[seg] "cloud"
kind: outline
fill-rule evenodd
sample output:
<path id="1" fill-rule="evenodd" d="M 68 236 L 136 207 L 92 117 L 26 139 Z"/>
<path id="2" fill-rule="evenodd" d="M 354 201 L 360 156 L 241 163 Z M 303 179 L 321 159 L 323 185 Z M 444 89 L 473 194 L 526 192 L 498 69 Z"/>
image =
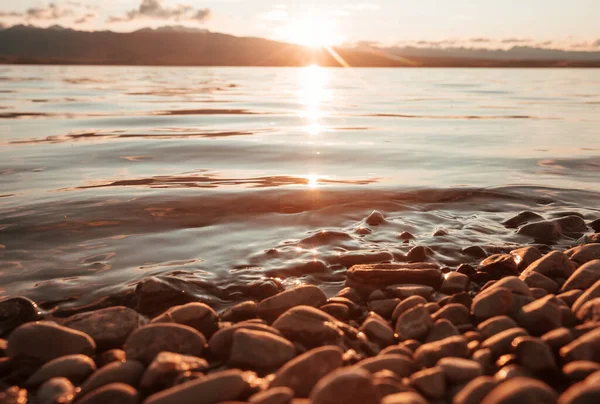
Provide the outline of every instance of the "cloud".
<path id="1" fill-rule="evenodd" d="M 489 43 L 493 41 L 489 38 L 479 37 L 475 37 L 477 38 L 473 38 L 469 39 L 470 42 L 477 43 Z"/>
<path id="2" fill-rule="evenodd" d="M 67 1 L 62 3 L 55 2 L 51 2 L 44 5 L 27 8 L 24 12 L 10 11 L 0 11 L 0 17 L 15 18 L 29 22 L 34 21 L 52 21 L 73 18 L 76 24 L 83 20 L 87 21 L 97 15 L 91 11 L 96 7 L 73 1 Z"/>
<path id="3" fill-rule="evenodd" d="M 181 4 L 173 6 L 166 6 L 162 4 L 162 0 L 142 0 L 138 8 L 129 11 L 122 17 L 113 16 L 108 18 L 107 22 L 124 22 L 139 19 L 176 20 L 174 21 L 190 20 L 194 20 L 202 22 L 208 19 L 211 13 L 210 9 L 195 9 L 191 6 Z"/>
<path id="4" fill-rule="evenodd" d="M 0 11 L 0 17 L 23 17 L 24 14 L 22 13 L 11 11 Z"/>
<path id="5" fill-rule="evenodd" d="M 96 13 L 91 12 L 84 15 L 83 15 L 74 21 L 75 24 L 84 24 L 95 18 L 97 16 Z"/>
<path id="6" fill-rule="evenodd" d="M 26 19 L 37 20 L 56 20 L 71 16 L 74 14 L 74 10 L 71 8 L 62 7 L 56 3 L 49 3 L 45 6 L 33 7 L 29 8 L 25 11 L 25 15 Z"/>
<path id="7" fill-rule="evenodd" d="M 596 47 L 600 48 L 600 39 L 597 40 L 593 42 L 593 46 Z"/>
<path id="8" fill-rule="evenodd" d="M 522 38 L 506 38 L 501 40 L 501 43 L 506 44 L 518 44 L 529 43 L 534 42 L 530 39 Z"/>

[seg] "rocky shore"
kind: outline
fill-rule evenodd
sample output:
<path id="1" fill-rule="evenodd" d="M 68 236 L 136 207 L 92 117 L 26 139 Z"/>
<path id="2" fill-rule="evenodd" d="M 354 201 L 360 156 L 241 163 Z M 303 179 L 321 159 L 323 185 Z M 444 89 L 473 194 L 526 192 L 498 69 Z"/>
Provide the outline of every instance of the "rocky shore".
<path id="1" fill-rule="evenodd" d="M 218 403 L 309 404 L 484 403 L 579 404 L 600 402 L 600 232 L 599 221 L 587 223 L 576 214 L 545 222 L 523 212 L 505 224 L 532 238 L 537 244 L 491 255 L 482 248 L 471 248 L 466 254 L 480 257 L 478 265 L 465 263 L 453 268 L 431 261 L 426 247 L 413 247 L 406 262 L 351 265 L 346 273 L 346 286 L 331 298 L 315 285 L 302 285 L 283 291 L 265 287 L 256 292 L 254 300 L 244 300 L 220 312 L 186 295 L 184 287 L 153 277 L 137 284 L 133 298 L 111 307 L 93 308 L 62 316 L 42 310 L 36 303 L 22 296 L 0 301 L 0 403 L 76 404 L 207 404 Z M 551 244 L 560 237 L 581 236 L 570 250 L 551 249 Z"/>

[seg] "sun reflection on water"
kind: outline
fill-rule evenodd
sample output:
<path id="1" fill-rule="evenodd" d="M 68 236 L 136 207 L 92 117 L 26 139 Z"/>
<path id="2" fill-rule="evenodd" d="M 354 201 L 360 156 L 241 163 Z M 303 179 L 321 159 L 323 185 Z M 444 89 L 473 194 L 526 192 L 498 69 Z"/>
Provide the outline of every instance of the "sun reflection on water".
<path id="1" fill-rule="evenodd" d="M 323 103 L 331 98 L 331 93 L 327 86 L 329 81 L 329 73 L 324 69 L 316 65 L 310 65 L 301 70 L 301 78 L 300 101 L 304 108 L 300 113 L 300 116 L 305 119 L 305 124 L 304 128 L 307 133 L 314 136 L 319 135 L 323 130 L 323 126 L 321 122 L 324 117 Z"/>

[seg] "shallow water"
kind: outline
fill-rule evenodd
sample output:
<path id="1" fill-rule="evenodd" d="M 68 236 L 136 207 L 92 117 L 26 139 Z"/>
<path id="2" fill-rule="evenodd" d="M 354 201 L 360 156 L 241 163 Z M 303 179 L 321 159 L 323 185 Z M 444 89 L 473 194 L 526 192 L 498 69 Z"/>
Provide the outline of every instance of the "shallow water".
<path id="1" fill-rule="evenodd" d="M 331 294 L 343 284 L 345 268 L 353 263 L 401 260 L 413 245 L 428 245 L 437 253 L 433 259 L 447 266 L 472 260 L 459 252 L 465 247 L 478 244 L 493 252 L 533 242 L 500 223 L 526 208 L 550 218 L 562 212 L 577 212 L 590 221 L 600 216 L 600 69 L 387 69 L 86 67 L 2 66 L 0 74 L 0 297 L 26 295 L 47 306 L 78 307 L 133 288 L 140 279 L 155 275 L 172 275 L 202 284 L 202 297 L 220 305 L 244 296 L 242 285 L 316 283 Z M 369 227 L 363 220 L 376 208 L 387 217 L 386 224 Z M 406 244 L 398 236 L 405 230 L 417 237 Z M 437 228 L 447 229 L 448 236 L 433 237 Z M 574 240 L 564 239 L 558 245 L 571 245 Z"/>

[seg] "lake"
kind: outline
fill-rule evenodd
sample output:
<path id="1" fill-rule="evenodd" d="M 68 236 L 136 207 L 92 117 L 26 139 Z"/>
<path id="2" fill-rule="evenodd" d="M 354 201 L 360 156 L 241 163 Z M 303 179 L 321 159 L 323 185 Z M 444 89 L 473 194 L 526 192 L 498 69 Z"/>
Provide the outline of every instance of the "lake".
<path id="1" fill-rule="evenodd" d="M 199 297 L 222 307 L 241 298 L 253 297 L 253 290 L 286 287 L 301 283 L 318 284 L 330 295 L 343 287 L 346 268 L 354 263 L 401 261 L 413 246 L 430 246 L 438 262 L 450 266 L 476 261 L 461 250 L 477 244 L 491 253 L 530 244 L 534 241 L 501 223 L 526 209 L 548 218 L 577 213 L 590 222 L 600 216 L 600 69 L 418 69 L 226 68 L 0 66 L 0 297 L 26 295 L 47 308 L 71 309 L 95 304 L 110 296 L 127 295 L 142 278 L 159 275 L 169 282 L 187 281 Z M 379 226 L 367 219 L 375 209 L 386 218 Z M 556 240 L 556 248 L 572 245 L 575 239 Z M 403 232 L 416 236 L 406 241 Z"/>

